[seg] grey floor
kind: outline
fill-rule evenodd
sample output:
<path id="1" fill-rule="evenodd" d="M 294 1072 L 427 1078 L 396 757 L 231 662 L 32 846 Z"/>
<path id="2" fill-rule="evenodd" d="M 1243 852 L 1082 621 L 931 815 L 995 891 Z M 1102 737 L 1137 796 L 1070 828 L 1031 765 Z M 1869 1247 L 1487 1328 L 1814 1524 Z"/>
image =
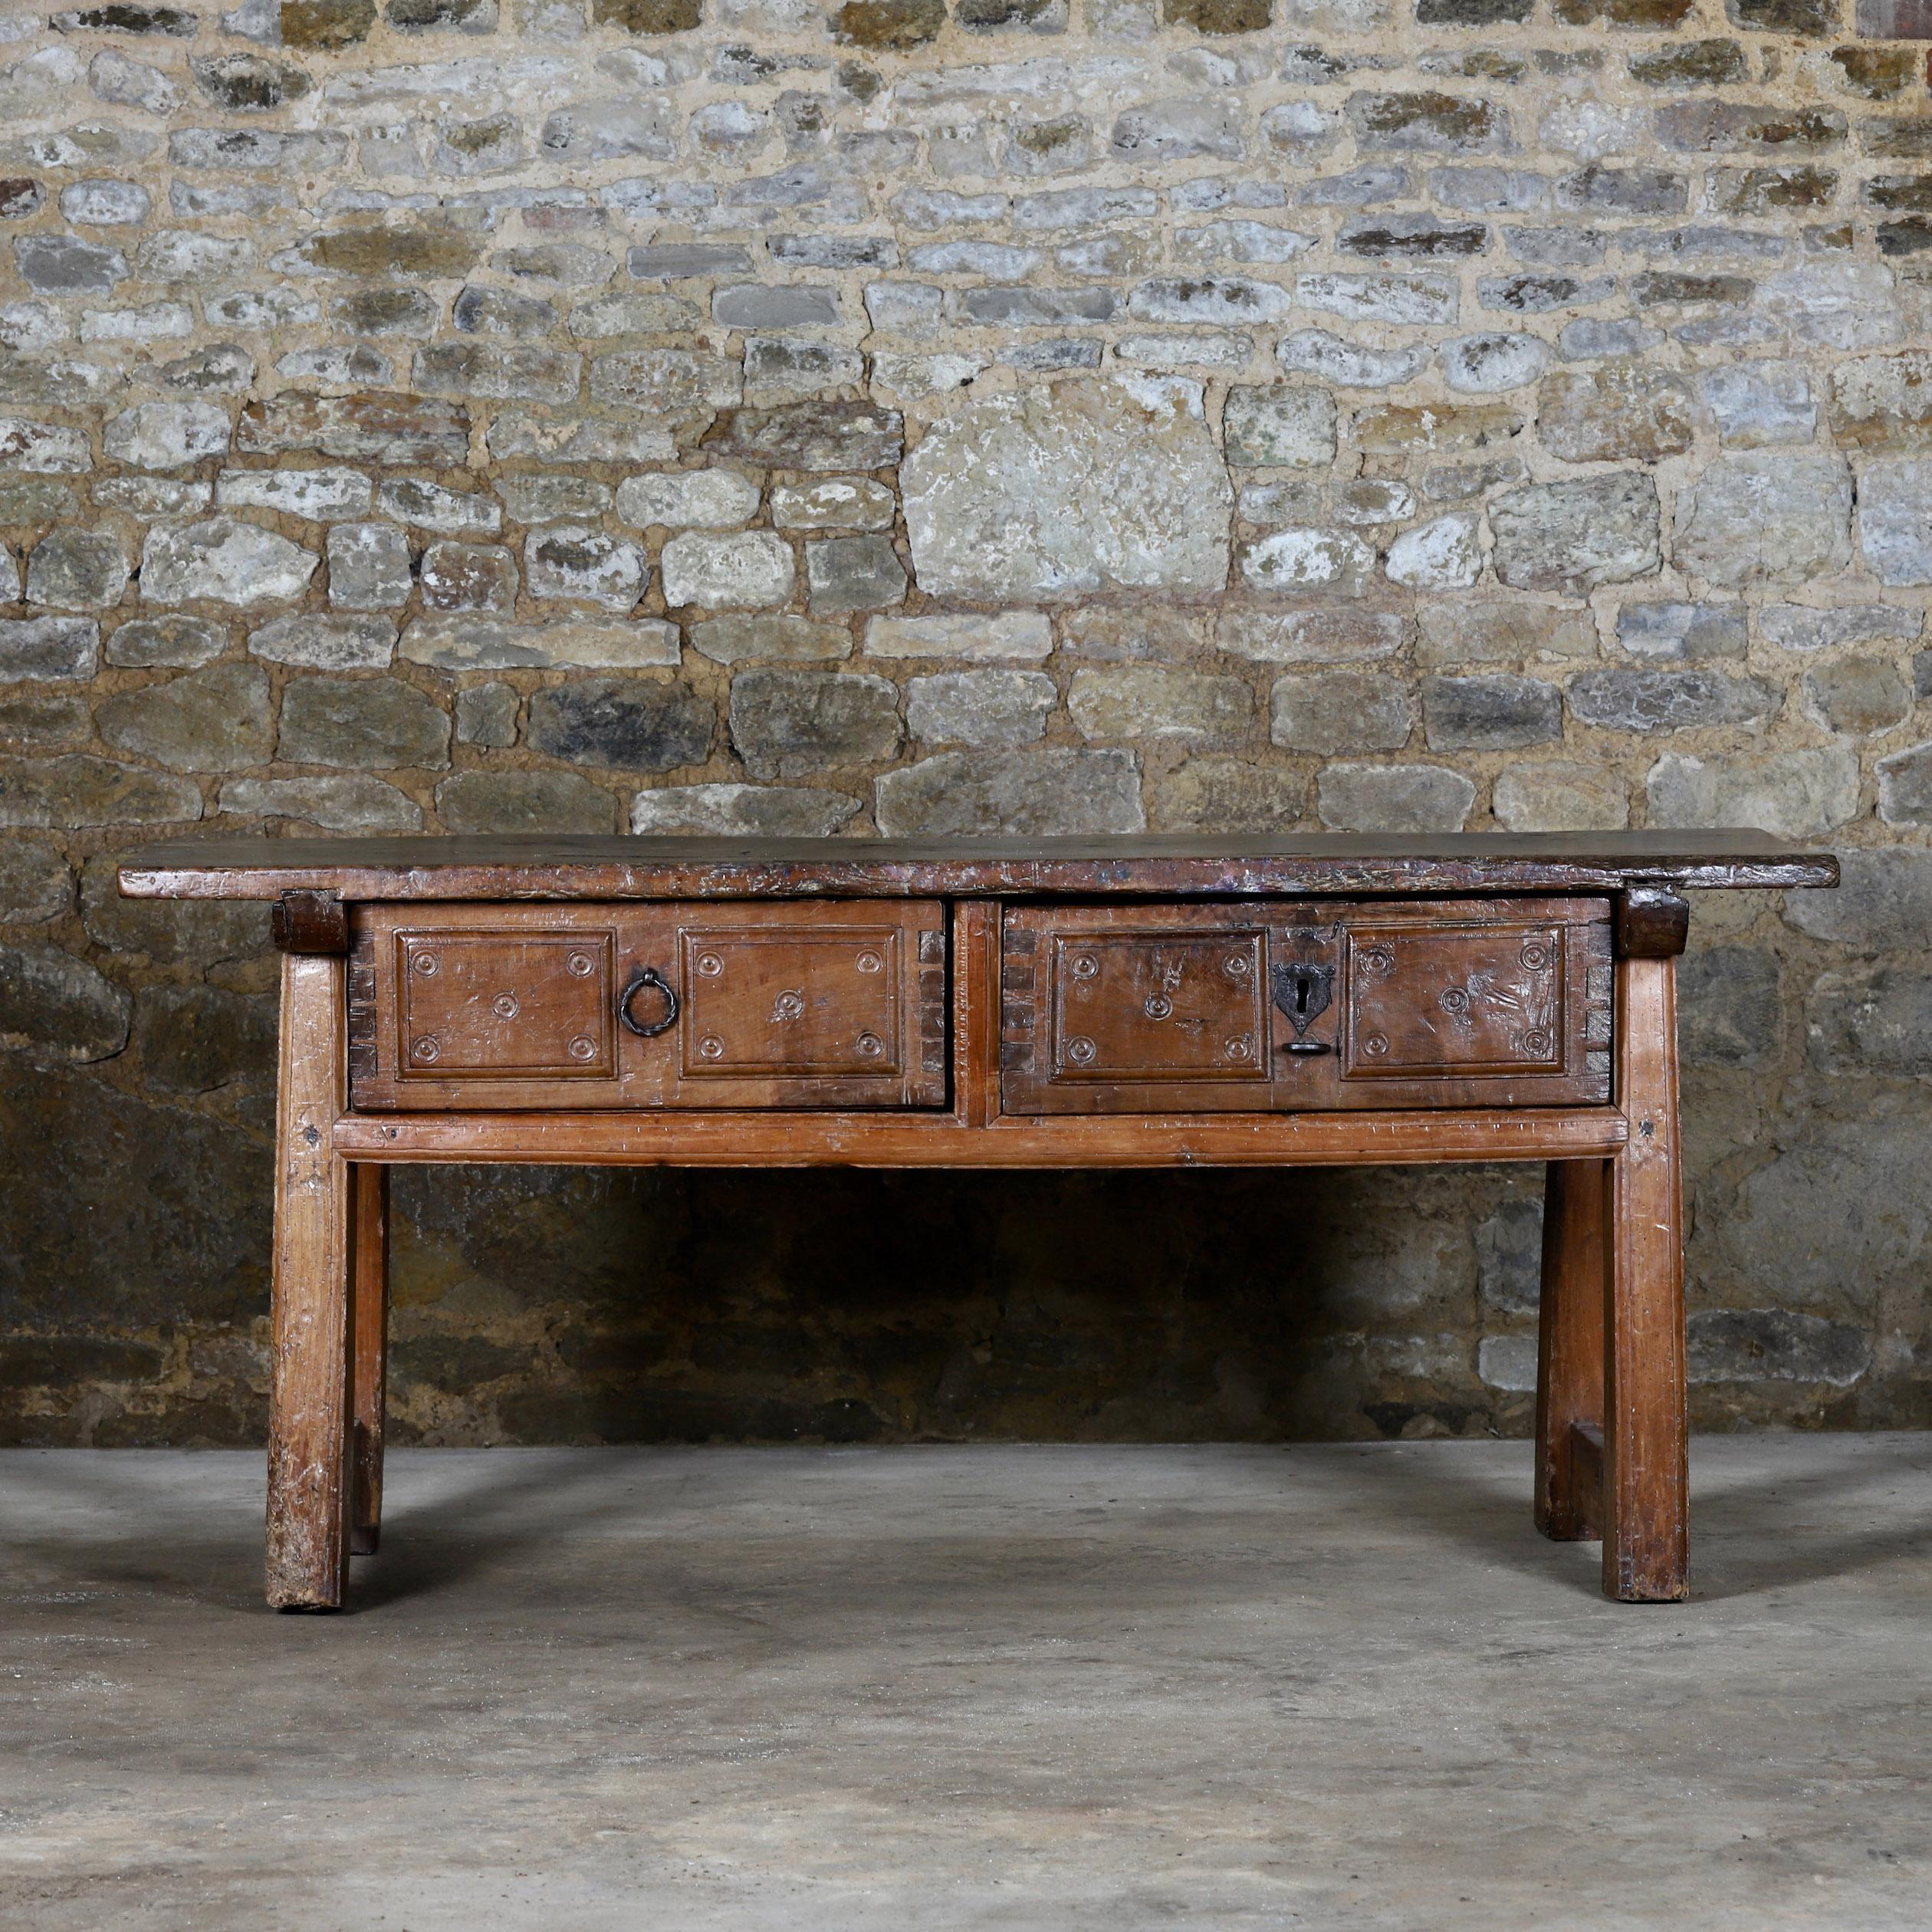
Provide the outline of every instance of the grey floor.
<path id="1" fill-rule="evenodd" d="M 277 1618 L 258 1602 L 260 1459 L 231 1453 L 13 1451 L 0 1457 L 0 1925 L 49 1932 L 109 1928 L 595 1929 L 1326 1927 L 1925 1927 L 1932 1923 L 1932 1437 L 1711 1439 L 1695 1449 L 1697 1595 L 1688 1605 L 1632 1609 L 1598 1597 L 1592 1546 L 1546 1545 L 1528 1528 L 1524 1445 L 424 1451 L 393 1457 L 386 1551 L 359 1564 L 353 1615 Z"/>

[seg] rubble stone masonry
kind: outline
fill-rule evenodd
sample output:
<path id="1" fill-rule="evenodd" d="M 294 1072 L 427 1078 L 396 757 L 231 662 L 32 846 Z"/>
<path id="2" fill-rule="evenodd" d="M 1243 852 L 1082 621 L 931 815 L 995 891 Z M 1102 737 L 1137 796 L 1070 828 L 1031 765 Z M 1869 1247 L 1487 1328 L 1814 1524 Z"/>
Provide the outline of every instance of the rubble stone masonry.
<path id="1" fill-rule="evenodd" d="M 1851 853 L 1842 892 L 1703 901 L 1684 976 L 1694 1395 L 1703 1426 L 1932 1422 L 1932 650 L 1922 632 L 1932 580 L 1932 9 L 1922 0 L 248 0 L 0 1 L 0 1436 L 36 1441 L 246 1441 L 262 1422 L 272 970 L 261 909 L 122 903 L 113 856 L 159 832 L 501 830 L 981 834 L 1316 826 L 1385 831 L 1752 823 Z M 1538 1175 L 1506 1170 L 1349 1175 L 1009 1177 L 420 1173 L 398 1181 L 396 1410 L 404 1439 L 1453 1434 L 1523 1429 L 1533 1378 Z"/>

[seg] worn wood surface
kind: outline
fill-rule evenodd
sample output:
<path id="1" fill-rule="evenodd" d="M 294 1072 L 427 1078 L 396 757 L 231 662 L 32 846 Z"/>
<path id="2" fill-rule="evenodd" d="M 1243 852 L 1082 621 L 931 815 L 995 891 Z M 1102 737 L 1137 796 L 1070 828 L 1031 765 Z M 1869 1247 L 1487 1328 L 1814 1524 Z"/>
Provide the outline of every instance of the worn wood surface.
<path id="1" fill-rule="evenodd" d="M 1267 894 L 1364 895 L 1485 892 L 1617 892 L 1632 881 L 1669 881 L 1681 888 L 1822 886 L 1836 883 L 1837 862 L 1828 854 L 1798 851 L 1763 832 L 1742 830 L 1565 834 L 1447 834 L 1409 837 L 1328 833 L 1220 839 L 1175 835 L 1000 841 L 761 840 L 545 835 L 312 840 L 189 839 L 150 846 L 123 862 L 120 889 L 130 896 L 274 899 L 290 890 L 334 892 L 347 900 L 575 899 Z"/>
<path id="2" fill-rule="evenodd" d="M 1600 1471 L 1595 1461 L 1579 1467 L 1575 1452 L 1576 1424 L 1601 1429 L 1603 1416 L 1608 1162 L 1589 1160 L 1552 1162 L 1546 1172 L 1545 1194 L 1536 1431 L 1536 1453 L 1533 1512 L 1536 1527 L 1554 1540 L 1585 1540 L 1601 1533 Z"/>
<path id="3" fill-rule="evenodd" d="M 1610 1099 L 1609 902 L 1578 896 L 1326 903 L 1317 912 L 1263 900 L 1244 903 L 1008 907 L 1004 916 L 1002 1030 L 1004 1107 L 1026 1114 L 1580 1106 Z"/>
<path id="4" fill-rule="evenodd" d="M 688 1114 L 637 1112 L 350 1115 L 337 1123 L 337 1148 L 355 1161 L 748 1167 L 826 1166 L 1035 1168 L 1340 1165 L 1568 1159 L 1613 1154 L 1625 1144 L 1626 1125 L 1618 1109 L 1604 1108 L 1254 1116 L 1000 1117 L 973 1128 L 963 1114 Z"/>
<path id="5" fill-rule="evenodd" d="M 282 968 L 272 1296 L 267 1549 L 268 1600 L 278 1608 L 327 1608 L 341 1604 L 347 1575 L 350 1481 L 352 1204 L 349 1165 L 333 1144 L 334 1129 L 347 1104 L 344 962 L 335 956 L 284 955 Z"/>
<path id="6" fill-rule="evenodd" d="M 1687 947 L 1691 907 L 1680 895 L 1660 886 L 1634 885 L 1617 896 L 1615 904 L 1615 951 L 1619 958 L 1671 958 L 1681 955 Z"/>
<path id="7" fill-rule="evenodd" d="M 349 950 L 349 933 L 346 906 L 334 891 L 292 889 L 278 896 L 271 908 L 271 937 L 277 949 L 287 953 L 340 955 Z"/>
<path id="8" fill-rule="evenodd" d="M 351 1279 L 353 1340 L 351 1547 L 353 1554 L 372 1554 L 378 1547 L 381 1518 L 386 1392 L 389 1168 L 383 1164 L 356 1163 L 350 1168 L 352 1218 Z"/>
<path id="9" fill-rule="evenodd" d="M 1617 1096 L 1630 1136 L 1611 1168 L 1607 1194 L 1603 1510 L 1605 1592 L 1624 1601 L 1675 1601 L 1688 1593 L 1687 1445 L 1681 1190 L 1674 958 L 1627 958 L 1617 967 Z"/>
<path id="10" fill-rule="evenodd" d="M 353 1099 L 357 1109 L 541 1109 L 663 1106 L 682 1109 L 938 1107 L 947 1103 L 946 911 L 934 901 L 844 903 L 376 906 L 356 909 L 350 1008 Z"/>

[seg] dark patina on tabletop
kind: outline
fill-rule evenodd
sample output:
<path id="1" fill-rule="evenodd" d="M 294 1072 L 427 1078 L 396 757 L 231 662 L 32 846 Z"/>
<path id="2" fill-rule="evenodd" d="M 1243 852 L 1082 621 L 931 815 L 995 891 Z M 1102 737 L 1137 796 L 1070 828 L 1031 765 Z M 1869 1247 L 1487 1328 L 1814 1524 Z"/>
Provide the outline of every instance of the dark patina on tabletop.
<path id="1" fill-rule="evenodd" d="M 1542 834 L 1280 833 L 1221 838 L 1192 833 L 1008 840 L 773 840 L 544 834 L 314 839 L 184 838 L 140 849 L 122 862 L 120 888 L 129 897 L 271 899 L 290 892 L 324 892 L 350 901 L 1091 895 L 1403 894 L 1618 891 L 1635 883 L 1687 889 L 1823 887 L 1838 882 L 1837 860 L 1752 830 Z"/>

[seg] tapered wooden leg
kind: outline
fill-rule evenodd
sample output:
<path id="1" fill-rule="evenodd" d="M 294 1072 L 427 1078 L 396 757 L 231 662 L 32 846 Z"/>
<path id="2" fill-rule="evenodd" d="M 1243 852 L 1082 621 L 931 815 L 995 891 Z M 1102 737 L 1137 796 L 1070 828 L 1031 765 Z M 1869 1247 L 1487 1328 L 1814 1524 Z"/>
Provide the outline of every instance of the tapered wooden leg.
<path id="1" fill-rule="evenodd" d="M 1676 1601 L 1688 1594 L 1687 1434 L 1674 957 L 1623 958 L 1616 967 L 1616 1099 L 1630 1125 L 1628 1145 L 1608 1165 L 1603 1474 L 1604 1592 L 1624 1602 Z"/>
<path id="2" fill-rule="evenodd" d="M 1597 1536 L 1601 1532 L 1599 1471 L 1587 1437 L 1579 1445 L 1579 1431 L 1592 1431 L 1600 1442 L 1604 1416 L 1606 1242 L 1605 1231 L 1609 1162 L 1591 1160 L 1550 1163 L 1546 1172 L 1536 1424 L 1537 1457 L 1533 1513 L 1537 1528 L 1554 1540 L 1580 1540 Z"/>
<path id="3" fill-rule="evenodd" d="M 352 1165 L 353 1375 L 353 1378 L 351 1549 L 354 1554 L 371 1554 L 378 1548 L 381 1516 L 386 1400 L 386 1365 L 388 1308 L 387 1269 L 388 1167 L 383 1164 L 360 1163 Z"/>
<path id="4" fill-rule="evenodd" d="M 334 1608 L 343 1601 L 348 1561 L 353 1212 L 350 1165 L 334 1153 L 330 1131 L 346 1099 L 344 964 L 340 956 L 288 955 L 282 967 L 271 1347 L 272 1350 L 267 1530 L 267 1594 L 278 1608 Z"/>

